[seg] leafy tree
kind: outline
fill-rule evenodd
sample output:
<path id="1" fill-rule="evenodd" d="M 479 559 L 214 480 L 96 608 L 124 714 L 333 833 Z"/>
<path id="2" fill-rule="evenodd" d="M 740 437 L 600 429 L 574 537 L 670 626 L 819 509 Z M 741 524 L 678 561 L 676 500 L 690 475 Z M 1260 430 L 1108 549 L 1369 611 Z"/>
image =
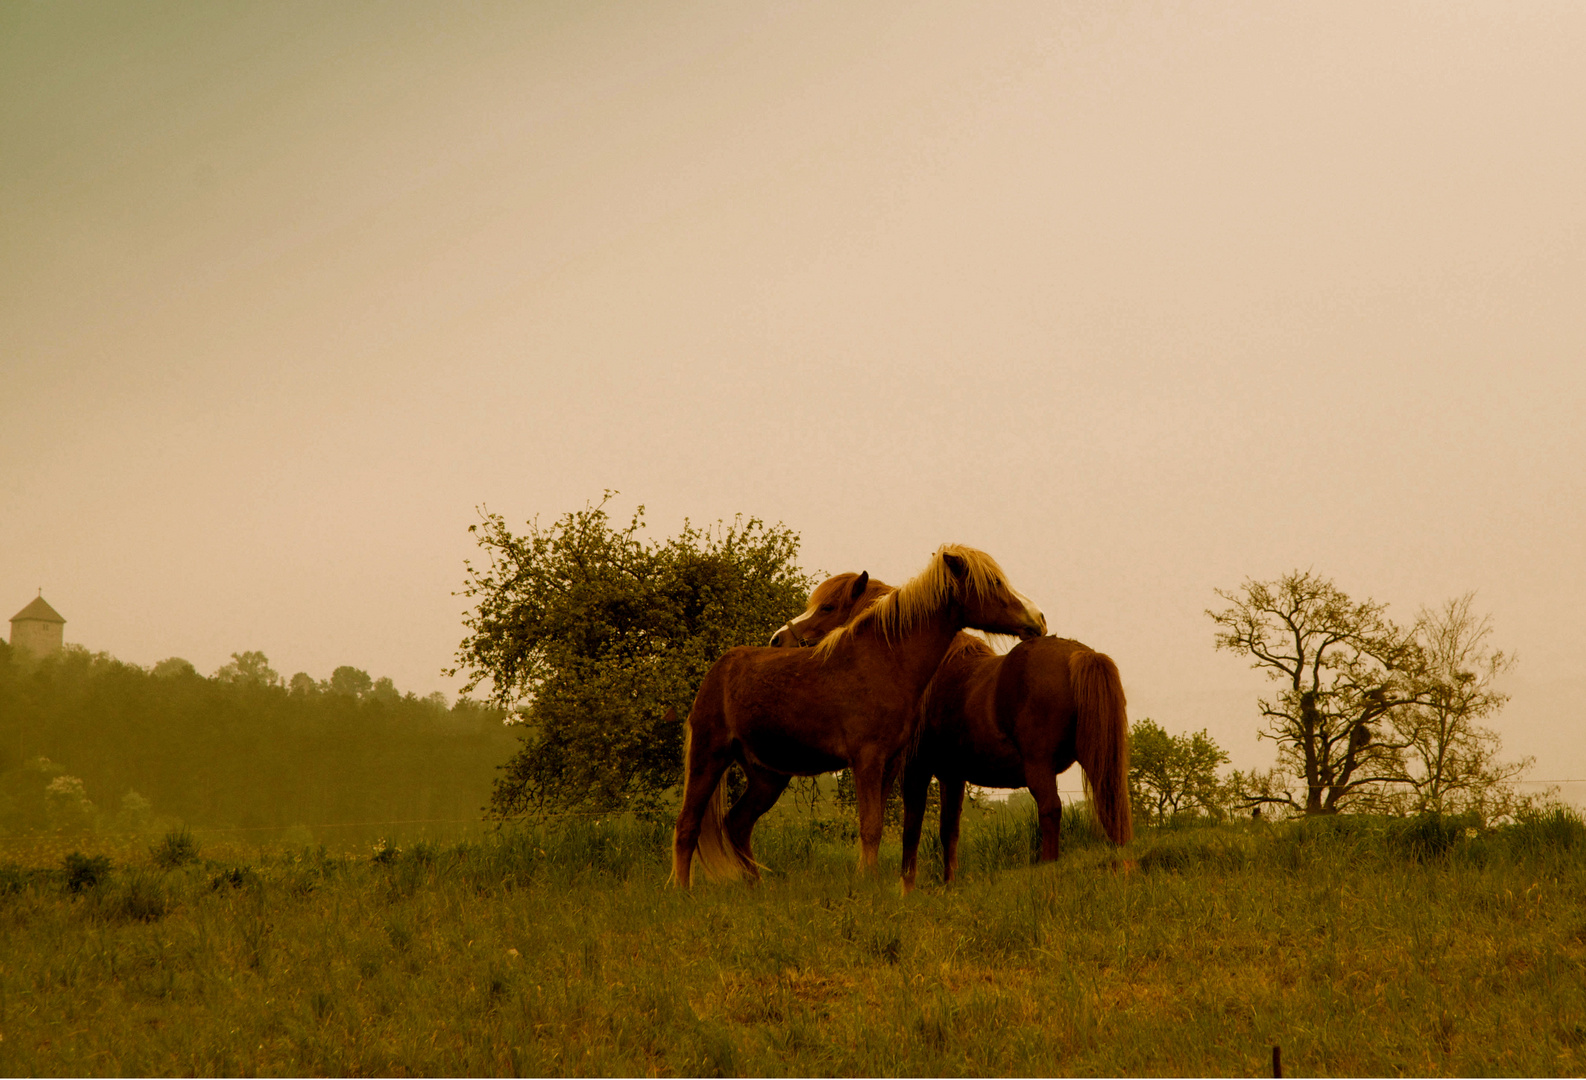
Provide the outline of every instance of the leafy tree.
<path id="1" fill-rule="evenodd" d="M 1172 736 L 1148 717 L 1131 724 L 1129 781 L 1132 802 L 1137 811 L 1143 810 L 1151 820 L 1159 823 L 1179 813 L 1195 811 L 1219 818 L 1225 814 L 1225 790 L 1216 770 L 1230 758 L 1205 731 Z"/>
<path id="2" fill-rule="evenodd" d="M 165 678 L 196 677 L 197 673 L 196 669 L 191 662 L 179 657 L 170 657 L 155 664 L 150 672 L 155 676 Z"/>
<path id="3" fill-rule="evenodd" d="M 1279 744 L 1279 770 L 1242 778 L 1242 805 L 1278 804 L 1307 814 L 1336 813 L 1346 809 L 1386 812 L 1446 808 L 1469 803 L 1478 790 L 1495 796 L 1524 766 L 1496 766 L 1497 737 L 1475 724 L 1502 704 L 1491 684 L 1508 662 L 1486 651 L 1488 624 L 1471 616 L 1467 596 L 1403 629 L 1386 617 L 1386 606 L 1369 599 L 1357 603 L 1324 577 L 1298 570 L 1272 582 L 1247 581 L 1239 592 L 1217 592 L 1230 606 L 1207 613 L 1218 627 L 1216 647 L 1245 654 L 1281 686 L 1275 698 L 1258 701 L 1267 726 L 1258 734 Z M 1285 773 L 1299 782 L 1300 792 L 1284 782 Z"/>
<path id="4" fill-rule="evenodd" d="M 668 707 L 685 716 L 704 672 L 725 651 L 735 645 L 764 643 L 774 629 L 801 608 L 812 582 L 797 566 L 798 535 L 752 518 L 700 530 L 686 521 L 677 537 L 646 541 L 642 505 L 625 528 L 613 525 L 605 508 L 614 491 L 599 503 L 564 515 L 548 528 L 531 521 L 525 534 L 515 535 L 498 514 L 470 527 L 487 557 L 485 567 L 468 564 L 464 595 L 475 602 L 452 674 L 466 672 L 468 691 L 488 681 L 492 702 L 521 716 L 521 749 L 503 768 L 492 797 L 492 812 L 501 818 L 558 808 L 650 808 L 680 777 L 683 725 L 663 720 Z"/>
<path id="5" fill-rule="evenodd" d="M 214 676 L 221 681 L 249 685 L 272 687 L 281 685 L 281 677 L 269 665 L 266 655 L 259 651 L 247 651 L 240 653 L 232 653 L 232 662 L 219 668 Z"/>
<path id="6" fill-rule="evenodd" d="M 80 832 L 92 827 L 95 815 L 94 805 L 87 797 L 85 786 L 80 778 L 68 775 L 57 775 L 45 788 L 51 825 L 59 832 Z"/>
<path id="7" fill-rule="evenodd" d="M 331 692 L 360 699 L 371 690 L 373 683 L 371 676 L 365 671 L 346 665 L 335 668 L 328 683 L 328 688 Z"/>

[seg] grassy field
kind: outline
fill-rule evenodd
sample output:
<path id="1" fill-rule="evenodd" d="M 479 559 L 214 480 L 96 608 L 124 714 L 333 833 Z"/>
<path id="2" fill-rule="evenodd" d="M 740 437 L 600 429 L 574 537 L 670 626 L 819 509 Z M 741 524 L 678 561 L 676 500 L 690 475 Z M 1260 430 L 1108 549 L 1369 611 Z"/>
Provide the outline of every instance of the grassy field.
<path id="1" fill-rule="evenodd" d="M 1148 832 L 1123 852 L 1095 843 L 1080 819 L 1058 866 L 1029 866 L 1034 828 L 1027 804 L 985 810 L 966 823 L 961 884 L 900 895 L 893 862 L 879 881 L 857 877 L 847 826 L 788 815 L 769 818 L 758 835 L 761 858 L 775 870 L 760 887 L 703 886 L 687 896 L 665 887 L 666 824 L 594 819 L 379 855 L 205 844 L 197 860 L 162 869 L 144 845 L 107 852 L 114 868 L 90 885 L 95 867 L 78 859 L 75 881 L 55 852 L 0 852 L 0 1074 L 1269 1074 L 1271 1046 L 1281 1044 L 1288 1074 L 1580 1074 L 1586 1071 L 1586 826 L 1566 813 L 1487 833 L 1457 823 L 1338 820 Z"/>

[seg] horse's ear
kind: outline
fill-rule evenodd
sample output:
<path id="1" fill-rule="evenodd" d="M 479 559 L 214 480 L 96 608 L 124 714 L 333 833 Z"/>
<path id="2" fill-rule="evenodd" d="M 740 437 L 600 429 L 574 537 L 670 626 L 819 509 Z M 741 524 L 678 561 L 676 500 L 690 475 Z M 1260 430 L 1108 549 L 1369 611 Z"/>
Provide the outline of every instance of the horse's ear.
<path id="1" fill-rule="evenodd" d="M 855 580 L 851 588 L 851 599 L 858 600 L 868 586 L 869 580 L 868 571 L 860 573 Z"/>
<path id="2" fill-rule="evenodd" d="M 677 715 L 674 707 L 669 707 L 663 719 L 664 722 L 669 723 L 677 723 Z"/>
<path id="3" fill-rule="evenodd" d="M 944 564 L 955 579 L 962 580 L 966 575 L 968 570 L 966 561 L 962 557 L 945 551 L 942 555 Z"/>

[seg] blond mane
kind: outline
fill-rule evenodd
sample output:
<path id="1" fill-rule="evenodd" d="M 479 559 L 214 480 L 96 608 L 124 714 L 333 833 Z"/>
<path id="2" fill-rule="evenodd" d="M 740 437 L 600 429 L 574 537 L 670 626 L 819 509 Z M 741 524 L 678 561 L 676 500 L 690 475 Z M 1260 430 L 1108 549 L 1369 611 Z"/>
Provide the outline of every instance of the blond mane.
<path id="1" fill-rule="evenodd" d="M 981 550 L 954 544 L 944 544 L 937 550 L 924 570 L 906 583 L 878 600 L 845 625 L 830 632 L 814 647 L 818 655 L 827 656 L 845 639 L 867 627 L 889 643 L 939 612 L 952 598 L 960 583 L 947 566 L 944 556 L 950 554 L 962 560 L 967 569 L 963 586 L 974 596 L 987 597 L 1011 592 L 1006 576 L 993 558 Z"/>
<path id="2" fill-rule="evenodd" d="M 942 661 L 943 666 L 962 655 L 969 654 L 980 656 L 996 656 L 997 650 L 985 640 L 967 632 L 960 632 L 954 639 Z"/>

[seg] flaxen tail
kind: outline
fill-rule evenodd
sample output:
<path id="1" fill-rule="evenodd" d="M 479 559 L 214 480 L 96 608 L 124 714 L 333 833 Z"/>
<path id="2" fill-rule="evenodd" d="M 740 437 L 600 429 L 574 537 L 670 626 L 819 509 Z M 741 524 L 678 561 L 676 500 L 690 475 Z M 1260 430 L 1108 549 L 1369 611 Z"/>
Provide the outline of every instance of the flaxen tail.
<path id="1" fill-rule="evenodd" d="M 707 801 L 702 815 L 695 853 L 707 878 L 712 881 L 729 881 L 744 878 L 746 870 L 743 859 L 727 840 L 723 826 L 723 821 L 727 807 L 727 793 L 722 780 L 726 777 L 724 772 Z M 685 765 L 684 780 L 685 791 L 690 770 L 688 765 L 693 743 L 692 724 L 686 726 L 684 754 Z M 675 881 L 677 871 L 674 866 L 673 877 Z M 675 719 L 675 712 L 668 711 Z"/>
<path id="2" fill-rule="evenodd" d="M 1125 697 L 1116 665 L 1107 655 L 1087 649 L 1076 649 L 1069 657 L 1070 678 L 1077 711 L 1075 754 L 1084 774 L 1084 786 L 1097 819 L 1109 838 L 1116 844 L 1128 843 L 1132 837 L 1132 818 L 1128 786 L 1129 748 Z"/>

